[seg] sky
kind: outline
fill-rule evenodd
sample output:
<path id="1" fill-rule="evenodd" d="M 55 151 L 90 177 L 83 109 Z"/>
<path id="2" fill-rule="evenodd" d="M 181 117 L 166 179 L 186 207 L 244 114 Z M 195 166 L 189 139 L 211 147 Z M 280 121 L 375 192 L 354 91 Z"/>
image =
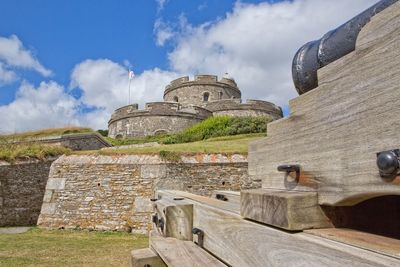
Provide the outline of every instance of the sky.
<path id="1" fill-rule="evenodd" d="M 228 0 L 31 0 L 0 0 L 0 133 L 11 133 L 44 128 L 71 126 L 81 126 L 107 130 L 107 122 L 115 109 L 128 103 L 128 69 L 134 70 L 135 76 L 131 82 L 131 103 L 138 103 L 142 109 L 146 102 L 161 101 L 165 86 L 175 78 L 200 74 L 211 74 L 221 76 L 226 72 L 234 78 L 242 92 L 242 99 L 260 99 L 274 102 L 283 108 L 286 115 L 289 111 L 288 101 L 297 96 L 291 77 L 291 62 L 296 51 L 305 43 L 320 38 L 327 32 L 337 27 L 378 1 L 376 0 L 294 0 L 288 1 Z"/>

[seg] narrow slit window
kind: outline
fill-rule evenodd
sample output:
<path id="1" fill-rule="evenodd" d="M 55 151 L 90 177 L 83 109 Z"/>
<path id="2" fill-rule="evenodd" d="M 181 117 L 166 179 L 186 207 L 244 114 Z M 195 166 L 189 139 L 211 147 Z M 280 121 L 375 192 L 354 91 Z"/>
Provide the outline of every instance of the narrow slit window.
<path id="1" fill-rule="evenodd" d="M 208 102 L 209 100 L 209 93 L 207 92 L 203 94 L 203 100 L 204 102 Z"/>

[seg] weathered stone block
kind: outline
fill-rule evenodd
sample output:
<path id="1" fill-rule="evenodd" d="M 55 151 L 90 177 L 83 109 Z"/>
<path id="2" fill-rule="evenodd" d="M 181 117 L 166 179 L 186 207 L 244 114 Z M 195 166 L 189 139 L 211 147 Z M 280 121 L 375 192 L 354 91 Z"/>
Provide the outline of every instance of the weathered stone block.
<path id="1" fill-rule="evenodd" d="M 166 173 L 166 166 L 164 165 L 142 165 L 141 168 L 141 177 L 145 179 L 149 179 L 165 177 Z"/>
<path id="2" fill-rule="evenodd" d="M 55 213 L 56 209 L 56 203 L 43 203 L 41 211 L 41 214 L 51 215 Z"/>
<path id="3" fill-rule="evenodd" d="M 153 208 L 152 203 L 148 197 L 136 197 L 135 200 L 135 212 L 152 212 Z"/>
<path id="4" fill-rule="evenodd" d="M 66 180 L 65 178 L 49 178 L 47 182 L 47 184 L 46 189 L 51 190 L 51 189 L 56 190 L 63 190 L 65 188 L 65 184 Z"/>
<path id="5" fill-rule="evenodd" d="M 53 190 L 46 190 L 43 198 L 43 202 L 51 202 L 51 199 L 53 195 Z"/>

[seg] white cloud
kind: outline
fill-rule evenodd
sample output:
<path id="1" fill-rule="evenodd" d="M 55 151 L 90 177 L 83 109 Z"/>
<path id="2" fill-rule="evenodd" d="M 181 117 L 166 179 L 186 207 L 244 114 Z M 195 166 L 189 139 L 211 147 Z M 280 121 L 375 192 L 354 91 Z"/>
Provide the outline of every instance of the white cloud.
<path id="1" fill-rule="evenodd" d="M 96 123 L 88 119 L 88 125 L 93 125 L 97 128 L 105 129 L 112 112 L 117 108 L 128 104 L 128 88 L 129 84 L 128 75 L 128 71 L 124 66 L 107 59 L 99 59 L 97 60 L 86 60 L 76 66 L 72 72 L 71 77 L 71 88 L 80 88 L 83 93 L 80 99 L 83 104 L 100 109 L 95 117 L 87 114 L 88 118 L 96 118 Z M 157 101 L 162 101 L 163 93 L 165 86 L 172 80 L 179 76 L 177 73 L 161 70 L 156 68 L 151 70 L 147 70 L 142 73 L 135 76 L 131 83 L 131 103 L 139 103 L 142 108 L 146 102 Z"/>
<path id="2" fill-rule="evenodd" d="M 51 71 L 45 68 L 34 56 L 31 51 L 25 48 L 22 43 L 17 36 L 13 35 L 8 38 L 0 36 L 0 60 L 9 67 L 14 67 L 23 68 L 36 71 L 42 75 L 46 77 L 51 75 Z"/>
<path id="3" fill-rule="evenodd" d="M 10 83 L 16 80 L 17 78 L 17 77 L 16 73 L 10 70 L 6 67 L 4 63 L 0 62 L 0 86 Z"/>
<path id="4" fill-rule="evenodd" d="M 188 25 L 181 25 L 180 33 L 174 41 L 177 42 L 176 48 L 169 54 L 170 63 L 173 70 L 182 73 L 199 73 L 222 74 L 227 71 L 235 78 L 242 90 L 243 98 L 258 98 L 273 101 L 282 106 L 286 106 L 289 99 L 295 97 L 296 92 L 292 83 L 291 72 L 291 62 L 296 51 L 305 43 L 314 39 L 319 39 L 326 32 L 338 26 L 378 1 L 376 0 L 324 0 L 297 0 L 272 4 L 268 3 L 250 4 L 236 3 L 232 12 L 222 19 L 195 27 Z"/>
<path id="5" fill-rule="evenodd" d="M 0 107 L 0 116 L 2 119 L 0 126 L 0 132 L 16 132 L 28 130 L 33 130 L 42 128 L 59 127 L 69 125 L 80 125 L 77 116 L 77 111 L 79 106 L 79 102 L 69 95 L 65 93 L 63 87 L 52 81 L 48 82 L 43 82 L 36 88 L 32 85 L 26 82 L 22 83 L 17 92 L 16 99 L 11 103 Z"/>
<path id="6" fill-rule="evenodd" d="M 175 35 L 176 34 L 171 26 L 164 22 L 160 19 L 157 19 L 154 25 L 154 30 L 153 30 L 156 36 L 156 45 L 158 46 L 162 46 L 168 41 L 174 37 Z"/>
<path id="7" fill-rule="evenodd" d="M 157 8 L 157 12 L 158 12 L 162 11 L 165 5 L 168 1 L 169 0 L 156 0 L 158 6 Z"/>

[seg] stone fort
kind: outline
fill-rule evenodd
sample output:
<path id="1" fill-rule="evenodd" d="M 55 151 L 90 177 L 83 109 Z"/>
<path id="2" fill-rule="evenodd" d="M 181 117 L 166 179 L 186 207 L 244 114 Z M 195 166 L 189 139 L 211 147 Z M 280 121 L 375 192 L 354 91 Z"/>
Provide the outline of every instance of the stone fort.
<path id="1" fill-rule="evenodd" d="M 110 137 L 120 139 L 120 138 L 139 137 L 168 133 L 175 133 L 183 130 L 212 116 L 220 116 L 224 115 L 233 116 L 262 116 L 267 117 L 272 120 L 282 118 L 282 109 L 276 105 L 270 102 L 258 100 L 249 100 L 245 103 L 242 103 L 241 92 L 233 78 L 226 76 L 220 79 L 216 76 L 212 75 L 196 75 L 192 81 L 188 76 L 182 77 L 174 80 L 167 85 L 164 92 L 163 102 L 158 102 L 146 103 L 145 108 L 141 111 L 137 104 L 128 105 L 115 110 L 110 119 L 108 125 Z"/>

